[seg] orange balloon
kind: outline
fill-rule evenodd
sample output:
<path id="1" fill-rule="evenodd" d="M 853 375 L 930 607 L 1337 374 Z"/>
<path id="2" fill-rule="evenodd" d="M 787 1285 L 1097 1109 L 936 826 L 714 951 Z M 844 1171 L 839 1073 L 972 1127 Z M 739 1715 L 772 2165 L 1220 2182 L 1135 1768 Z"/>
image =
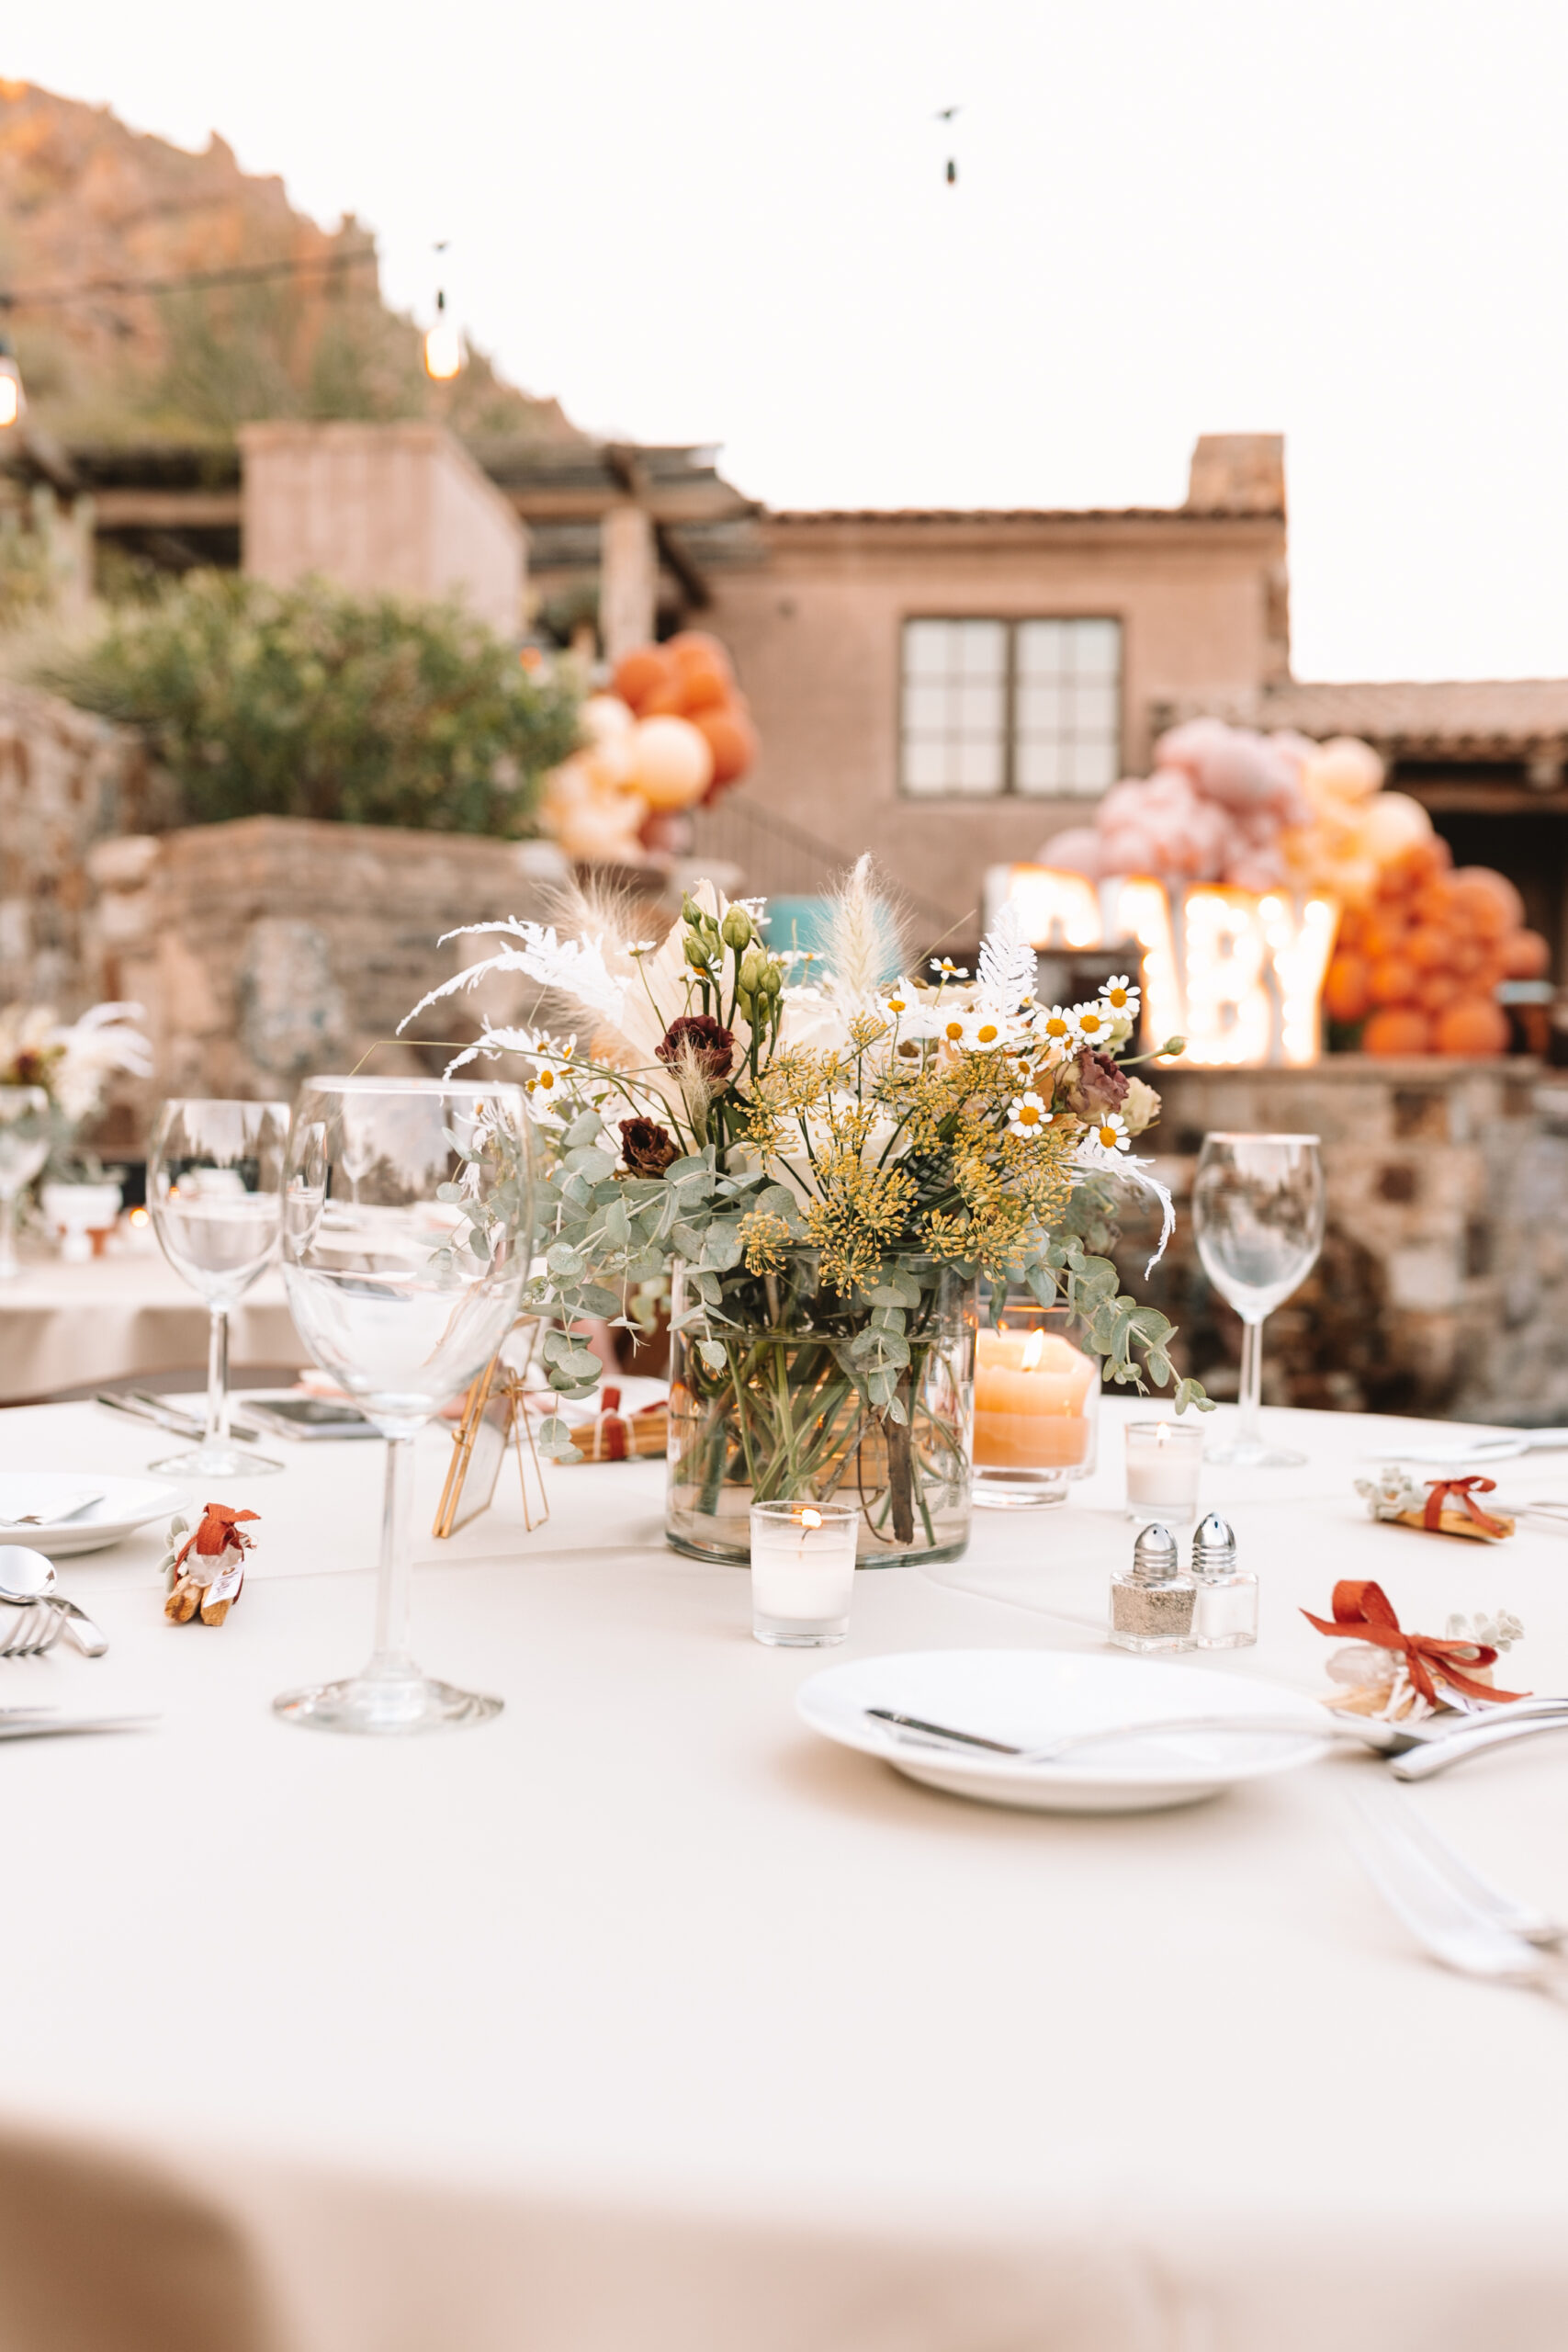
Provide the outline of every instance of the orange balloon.
<path id="1" fill-rule="evenodd" d="M 1541 934 L 1528 929 L 1508 933 L 1502 944 L 1503 975 L 1507 978 L 1529 979 L 1543 977 L 1551 967 L 1551 951 L 1549 944 Z"/>
<path id="2" fill-rule="evenodd" d="M 1422 978 L 1417 992 L 1417 1002 L 1428 1012 L 1438 1012 L 1467 992 L 1467 983 L 1448 968 L 1427 970 Z"/>
<path id="3" fill-rule="evenodd" d="M 642 715 L 650 695 L 671 680 L 673 674 L 673 666 L 661 648 L 650 645 L 636 649 L 625 656 L 615 668 L 612 681 L 612 691 L 636 713 Z"/>
<path id="4" fill-rule="evenodd" d="M 1411 931 L 1404 943 L 1404 952 L 1409 960 L 1422 970 L 1447 968 L 1454 944 L 1452 935 L 1446 930 L 1431 924 L 1423 924 Z"/>
<path id="5" fill-rule="evenodd" d="M 701 712 L 727 705 L 734 692 L 733 680 L 727 667 L 722 667 L 698 648 L 694 654 L 678 667 L 677 677 L 684 714 L 694 718 Z"/>
<path id="6" fill-rule="evenodd" d="M 1386 907 L 1380 907 L 1365 922 L 1362 937 L 1363 953 L 1373 961 L 1404 952 L 1408 928 L 1394 911 Z"/>
<path id="7" fill-rule="evenodd" d="M 1455 938 L 1450 959 L 1450 968 L 1462 977 L 1472 979 L 1482 971 L 1487 960 L 1486 946 L 1468 933 Z"/>
<path id="8" fill-rule="evenodd" d="M 1503 917 L 1502 929 L 1510 930 L 1523 927 L 1525 913 L 1524 903 L 1518 891 L 1507 878 L 1495 870 L 1480 866 L 1456 869 L 1452 878 L 1454 888 L 1463 892 L 1466 903 L 1478 906 L 1488 900 Z"/>
<path id="9" fill-rule="evenodd" d="M 1323 1001 L 1328 1016 L 1337 1022 L 1352 1023 L 1362 1018 L 1369 1008 L 1368 968 L 1363 958 L 1353 953 L 1342 950 L 1336 954 L 1328 968 L 1324 984 Z"/>
<path id="10" fill-rule="evenodd" d="M 1429 1051 L 1430 1024 L 1425 1015 L 1414 1009 L 1390 1009 L 1379 1012 L 1369 1020 L 1362 1035 L 1362 1050 L 1370 1055 L 1387 1057 L 1420 1055 Z"/>
<path id="11" fill-rule="evenodd" d="M 1500 1006 L 1484 997 L 1464 996 L 1439 1015 L 1435 1025 L 1436 1051 L 1446 1055 L 1468 1057 L 1491 1057 L 1504 1053 L 1509 1039 L 1509 1024 Z"/>
<path id="12" fill-rule="evenodd" d="M 1337 951 L 1355 952 L 1362 945 L 1366 919 L 1359 908 L 1346 907 L 1341 911 L 1337 935 L 1336 946 Z"/>
<path id="13" fill-rule="evenodd" d="M 747 713 L 732 702 L 716 707 L 699 710 L 692 721 L 707 741 L 713 755 L 713 778 L 709 796 L 743 776 L 753 765 L 760 748 L 758 734 Z"/>
<path id="14" fill-rule="evenodd" d="M 665 649 L 677 665 L 683 668 L 691 664 L 702 664 L 716 667 L 729 683 L 733 678 L 732 663 L 728 649 L 719 639 L 711 633 L 698 630 L 685 630 L 677 633 L 669 639 Z"/>
<path id="15" fill-rule="evenodd" d="M 1420 978 L 1416 967 L 1404 955 L 1390 955 L 1382 957 L 1371 965 L 1367 990 L 1372 1002 L 1386 1006 L 1407 1004 L 1415 999 Z"/>

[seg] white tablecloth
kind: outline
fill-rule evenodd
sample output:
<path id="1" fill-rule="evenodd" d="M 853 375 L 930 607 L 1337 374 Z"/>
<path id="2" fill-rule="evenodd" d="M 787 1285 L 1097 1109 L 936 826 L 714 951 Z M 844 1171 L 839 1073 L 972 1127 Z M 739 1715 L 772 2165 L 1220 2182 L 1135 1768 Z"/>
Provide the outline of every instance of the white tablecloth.
<path id="1" fill-rule="evenodd" d="M 288 1473 L 231 1495 L 262 1512 L 255 1574 L 224 1629 L 166 1626 L 153 1578 L 158 1534 L 61 1569 L 113 1637 L 107 1658 L 0 1662 L 0 1704 L 26 1696 L 159 1705 L 154 1734 L 8 1747 L 0 2147 L 0 2346 L 120 2352 L 1559 2352 L 1568 2325 L 1568 2017 L 1545 1998 L 1450 1977 L 1421 1959 L 1359 1876 L 1343 1834 L 1346 1794 L 1384 1768 L 1348 1755 L 1179 1813 L 1108 1819 L 1010 1814 L 938 1795 L 811 1737 L 792 1712 L 795 1687 L 829 1658 L 929 1645 L 1094 1646 L 1109 1569 L 1129 1548 L 1114 1468 L 1054 1516 L 981 1516 L 964 1561 L 860 1577 L 847 1649 L 793 1655 L 750 1642 L 747 1577 L 661 1549 L 658 1464 L 553 1472 L 551 1523 L 525 1543 L 511 1497 L 415 1577 L 416 1645 L 425 1665 L 507 1700 L 483 1731 L 390 1746 L 299 1733 L 267 1713 L 280 1687 L 355 1667 L 368 1645 L 378 1447 L 292 1451 Z M 1408 1624 L 1438 1632 L 1449 1609 L 1512 1605 L 1529 1629 L 1507 1670 L 1524 1687 L 1568 1689 L 1568 1538 L 1528 1530 L 1495 1551 L 1370 1525 L 1348 1487 L 1357 1453 L 1388 1453 L 1402 1424 L 1277 1414 L 1314 1455 L 1310 1470 L 1212 1478 L 1264 1581 L 1263 1641 L 1227 1666 L 1317 1690 L 1329 1646 L 1300 1619 L 1343 1574 L 1376 1575 Z M 1498 1752 L 1413 1796 L 1519 1894 L 1568 1912 L 1568 1746 L 1550 1739 Z M 0 1414 L 0 1465 L 133 1468 L 160 1444 L 85 1405 Z M 1568 1493 L 1562 1456 L 1502 1476 L 1515 1493 Z M 422 1455 L 426 1527 L 448 1441 L 431 1435 Z"/>
<path id="2" fill-rule="evenodd" d="M 17 1279 L 0 1285 L 0 1402 L 37 1398 L 62 1390 L 137 1374 L 148 1375 L 207 1363 L 209 1317 L 205 1304 L 158 1253 L 107 1257 L 79 1266 L 49 1260 L 27 1264 Z M 291 1325 L 281 1273 L 273 1270 L 260 1278 L 231 1314 L 231 1365 L 288 1366 L 309 1360 Z"/>

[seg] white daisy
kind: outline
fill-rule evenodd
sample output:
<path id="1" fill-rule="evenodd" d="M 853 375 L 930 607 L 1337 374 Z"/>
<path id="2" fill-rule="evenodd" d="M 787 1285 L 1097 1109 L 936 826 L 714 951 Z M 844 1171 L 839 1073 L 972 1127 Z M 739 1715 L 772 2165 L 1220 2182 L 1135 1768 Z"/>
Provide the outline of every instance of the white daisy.
<path id="1" fill-rule="evenodd" d="M 1047 1110 L 1041 1097 L 1032 1090 L 1011 1100 L 1009 1110 L 1008 1133 L 1028 1139 L 1037 1137 L 1053 1121 L 1054 1114 Z"/>
<path id="2" fill-rule="evenodd" d="M 1099 1116 L 1089 1127 L 1081 1148 L 1099 1160 L 1109 1162 L 1119 1153 L 1126 1153 L 1130 1148 L 1130 1138 L 1124 1118 L 1119 1113 L 1108 1113 Z"/>
<path id="3" fill-rule="evenodd" d="M 936 958 L 931 958 L 931 968 L 942 980 L 964 980 L 969 978 L 968 967 L 958 967 L 948 957 Z"/>
<path id="4" fill-rule="evenodd" d="M 934 1034 L 941 1043 L 955 1048 L 962 1047 L 966 1042 L 966 1026 L 970 1017 L 958 1008 L 939 1011 L 934 1023 Z"/>
<path id="5" fill-rule="evenodd" d="M 1098 1000 L 1075 1006 L 1071 1011 L 1078 1036 L 1085 1044 L 1102 1047 L 1111 1041 L 1116 1023 L 1116 1017 L 1106 1001 Z"/>
<path id="6" fill-rule="evenodd" d="M 1066 1049 L 1077 1043 L 1079 1035 L 1077 1012 L 1056 1004 L 1038 1017 L 1035 1023 L 1036 1034 L 1050 1046 Z"/>
<path id="7" fill-rule="evenodd" d="M 968 1050 L 987 1052 L 1010 1044 L 1017 1034 L 1017 1023 L 993 1008 L 979 1007 L 963 1017 L 963 1043 Z"/>
<path id="8" fill-rule="evenodd" d="M 1140 990 L 1126 976 L 1111 976 L 1104 984 L 1101 992 L 1101 1000 L 1114 1013 L 1135 1021 L 1140 1008 Z"/>

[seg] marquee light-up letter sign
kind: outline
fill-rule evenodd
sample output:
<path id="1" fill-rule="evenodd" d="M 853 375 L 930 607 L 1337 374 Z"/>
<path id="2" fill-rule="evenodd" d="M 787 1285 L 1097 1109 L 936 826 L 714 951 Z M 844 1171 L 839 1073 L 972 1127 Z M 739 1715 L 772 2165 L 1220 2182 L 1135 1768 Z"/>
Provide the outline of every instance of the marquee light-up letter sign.
<path id="1" fill-rule="evenodd" d="M 1293 897 L 1282 891 L 1257 894 L 1220 885 L 1193 885 L 1173 892 L 1152 876 L 1119 876 L 1097 885 L 1079 874 L 1032 865 L 994 867 L 987 877 L 987 905 L 1014 900 L 1037 949 L 1081 948 L 1136 941 L 1143 952 L 1146 1027 L 1156 1040 L 1180 1035 L 1188 1040 L 1183 1062 L 1207 1067 L 1309 1066 L 1320 1057 L 1320 995 L 1337 925 L 1338 904 L 1325 896 Z"/>

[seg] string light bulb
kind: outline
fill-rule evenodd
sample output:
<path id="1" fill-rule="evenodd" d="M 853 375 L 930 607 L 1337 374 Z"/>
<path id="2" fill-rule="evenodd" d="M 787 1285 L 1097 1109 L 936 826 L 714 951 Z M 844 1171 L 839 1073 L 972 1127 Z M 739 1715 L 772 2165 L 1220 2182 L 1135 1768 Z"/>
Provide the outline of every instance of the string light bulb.
<path id="1" fill-rule="evenodd" d="M 26 397 L 19 366 L 8 337 L 0 334 L 0 432 L 18 425 L 26 409 Z"/>
<path id="2" fill-rule="evenodd" d="M 427 374 L 436 381 L 451 380 L 460 372 L 465 361 L 460 333 L 446 313 L 445 292 L 438 290 L 436 298 L 436 318 L 424 338 L 424 364 Z"/>

